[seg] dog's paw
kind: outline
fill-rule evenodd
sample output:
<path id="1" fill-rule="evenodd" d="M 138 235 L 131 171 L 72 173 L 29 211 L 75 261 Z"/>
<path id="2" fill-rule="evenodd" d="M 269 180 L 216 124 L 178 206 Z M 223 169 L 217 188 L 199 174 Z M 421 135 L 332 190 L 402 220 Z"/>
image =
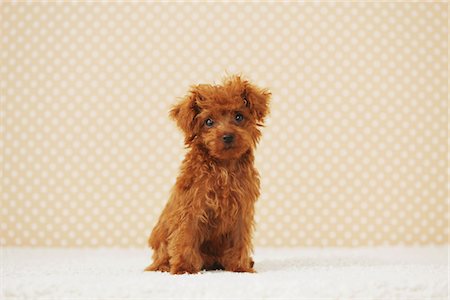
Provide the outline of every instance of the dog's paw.
<path id="1" fill-rule="evenodd" d="M 236 264 L 226 266 L 225 269 L 227 271 L 245 273 L 256 273 L 255 269 L 253 268 L 253 264 L 251 263 L 249 264 L 244 266 L 239 264 L 234 265 Z"/>
<path id="2" fill-rule="evenodd" d="M 176 268 L 171 268 L 170 271 L 170 273 L 174 275 L 189 274 L 195 274 L 199 272 L 199 271 L 192 269 Z"/>
<path id="3" fill-rule="evenodd" d="M 179 275 L 182 274 L 195 274 L 199 272 L 201 270 L 192 266 L 182 265 L 177 266 L 175 265 L 170 267 L 170 273 Z"/>
<path id="4" fill-rule="evenodd" d="M 251 267 L 236 267 L 231 269 L 228 271 L 243 273 L 256 273 L 256 271 Z"/>
<path id="5" fill-rule="evenodd" d="M 146 271 L 153 271 L 168 272 L 170 271 L 170 267 L 168 265 L 162 264 L 158 265 L 152 264 L 150 265 L 143 270 Z"/>

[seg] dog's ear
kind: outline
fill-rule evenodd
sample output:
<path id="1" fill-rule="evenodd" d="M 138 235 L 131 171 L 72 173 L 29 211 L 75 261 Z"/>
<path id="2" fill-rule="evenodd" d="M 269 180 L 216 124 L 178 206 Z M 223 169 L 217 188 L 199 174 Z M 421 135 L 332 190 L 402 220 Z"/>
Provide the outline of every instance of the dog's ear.
<path id="1" fill-rule="evenodd" d="M 197 100 L 201 97 L 198 91 L 193 87 L 189 93 L 178 103 L 174 105 L 170 111 L 170 117 L 174 119 L 180 129 L 184 132 L 185 136 L 185 144 L 188 145 L 195 139 L 196 133 L 196 117 L 200 111 L 199 107 L 197 105 Z"/>
<path id="2" fill-rule="evenodd" d="M 271 96 L 271 92 L 266 89 L 259 88 L 252 84 L 244 80 L 244 89 L 241 95 L 245 105 L 249 108 L 255 119 L 258 123 L 262 124 L 265 118 L 269 112 L 269 103 Z"/>

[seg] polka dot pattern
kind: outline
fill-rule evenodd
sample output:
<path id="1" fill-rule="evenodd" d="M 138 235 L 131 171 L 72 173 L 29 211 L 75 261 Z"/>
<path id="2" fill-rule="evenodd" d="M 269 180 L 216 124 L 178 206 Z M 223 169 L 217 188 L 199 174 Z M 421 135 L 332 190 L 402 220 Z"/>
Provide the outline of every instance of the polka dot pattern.
<path id="1" fill-rule="evenodd" d="M 1 5 L 1 161 L 2 167 L 1 244 L 12 246 L 143 246 L 167 199 L 184 153 L 181 134 L 167 115 L 171 104 L 184 95 L 190 84 L 217 82 L 226 74 L 241 73 L 259 85 L 270 88 L 273 94 L 271 110 L 257 153 L 257 165 L 262 177 L 262 194 L 257 204 L 255 244 L 259 246 L 366 246 L 392 244 L 444 244 L 448 236 L 448 3 L 228 3 L 61 3 L 5 3 Z"/>

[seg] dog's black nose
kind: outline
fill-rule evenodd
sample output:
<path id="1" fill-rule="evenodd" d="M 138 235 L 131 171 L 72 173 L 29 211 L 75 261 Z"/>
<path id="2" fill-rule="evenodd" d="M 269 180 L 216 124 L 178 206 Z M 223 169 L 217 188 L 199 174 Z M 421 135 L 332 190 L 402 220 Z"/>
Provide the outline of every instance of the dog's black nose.
<path id="1" fill-rule="evenodd" d="M 230 134 L 224 134 L 222 138 L 224 143 L 228 144 L 232 143 L 234 139 L 234 135 Z"/>

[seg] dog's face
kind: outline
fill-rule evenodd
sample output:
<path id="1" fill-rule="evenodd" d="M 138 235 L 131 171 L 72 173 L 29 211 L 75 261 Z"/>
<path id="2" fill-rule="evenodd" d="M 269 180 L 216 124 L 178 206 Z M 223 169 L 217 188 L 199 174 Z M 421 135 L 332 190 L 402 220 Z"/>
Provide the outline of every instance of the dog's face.
<path id="1" fill-rule="evenodd" d="M 187 146 L 199 145 L 207 149 L 210 155 L 221 160 L 237 159 L 248 150 L 255 147 L 261 135 L 258 126 L 262 125 L 268 112 L 268 104 L 271 94 L 267 90 L 261 89 L 235 75 L 228 79 L 221 85 L 201 85 L 193 86 L 189 94 L 179 103 L 173 107 L 170 113 L 185 134 L 185 142 Z"/>

